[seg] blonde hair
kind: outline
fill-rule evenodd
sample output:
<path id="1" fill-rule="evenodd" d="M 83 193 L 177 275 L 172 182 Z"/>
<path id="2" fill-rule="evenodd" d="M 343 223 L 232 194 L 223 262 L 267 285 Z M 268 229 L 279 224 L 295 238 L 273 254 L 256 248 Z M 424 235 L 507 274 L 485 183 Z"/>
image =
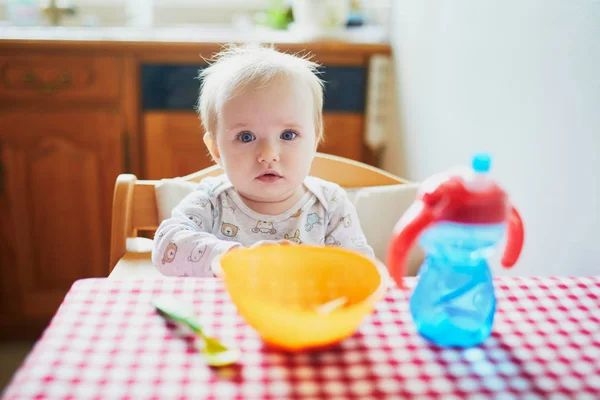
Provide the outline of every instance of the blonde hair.
<path id="1" fill-rule="evenodd" d="M 323 132 L 322 109 L 323 105 L 323 81 L 317 76 L 319 64 L 304 56 L 294 55 L 280 52 L 271 47 L 265 47 L 257 45 L 228 45 L 221 50 L 207 68 L 201 71 L 200 76 L 202 80 L 200 94 L 197 108 L 205 130 L 214 137 L 220 110 L 226 102 L 237 95 L 248 85 L 264 86 L 282 77 L 302 80 L 308 85 L 313 97 L 315 120 L 315 129 L 318 141 L 322 140 Z"/>

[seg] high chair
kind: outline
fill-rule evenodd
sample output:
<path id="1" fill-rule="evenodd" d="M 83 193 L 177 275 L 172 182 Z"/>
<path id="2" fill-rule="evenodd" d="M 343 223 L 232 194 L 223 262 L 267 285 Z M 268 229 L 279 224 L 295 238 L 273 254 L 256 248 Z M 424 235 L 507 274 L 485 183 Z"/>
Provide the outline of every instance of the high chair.
<path id="1" fill-rule="evenodd" d="M 110 278 L 147 278 L 164 276 L 152 265 L 151 258 L 152 239 L 138 237 L 139 231 L 155 231 L 160 224 L 155 193 L 155 187 L 159 180 L 137 180 L 136 176 L 131 174 L 122 174 L 117 177 L 114 192 L 112 214 L 110 260 Z M 310 175 L 334 182 L 347 189 L 404 184 L 409 183 L 401 178 L 375 167 L 345 158 L 321 153 L 317 153 L 310 170 Z M 221 175 L 223 171 L 219 166 L 215 165 L 181 178 L 189 182 L 199 182 L 205 177 Z"/>

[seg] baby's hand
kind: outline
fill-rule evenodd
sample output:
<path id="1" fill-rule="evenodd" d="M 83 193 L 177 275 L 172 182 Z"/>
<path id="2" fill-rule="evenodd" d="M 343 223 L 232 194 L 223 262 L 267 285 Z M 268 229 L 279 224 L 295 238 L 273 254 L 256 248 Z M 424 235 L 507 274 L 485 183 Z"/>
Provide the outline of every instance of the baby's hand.
<path id="1" fill-rule="evenodd" d="M 283 245 L 281 246 L 292 245 L 296 244 L 287 240 L 281 240 L 273 241 L 265 240 L 259 241 L 248 247 L 250 248 L 254 248 L 262 246 L 278 246 Z"/>

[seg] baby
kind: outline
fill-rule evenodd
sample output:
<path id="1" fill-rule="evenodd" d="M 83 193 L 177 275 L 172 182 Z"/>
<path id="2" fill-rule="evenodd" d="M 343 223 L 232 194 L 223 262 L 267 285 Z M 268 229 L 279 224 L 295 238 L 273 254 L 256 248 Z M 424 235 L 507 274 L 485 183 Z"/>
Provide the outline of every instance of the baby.
<path id="1" fill-rule="evenodd" d="M 318 65 L 306 59 L 260 46 L 230 46 L 217 55 L 217 60 L 201 72 L 202 82 L 198 109 L 205 129 L 204 141 L 212 157 L 225 171 L 224 175 L 202 179 L 194 192 L 185 198 L 173 209 L 171 218 L 164 220 L 156 232 L 152 257 L 153 263 L 165 276 L 213 276 L 211 264 L 215 257 L 238 247 L 283 243 L 308 244 L 343 247 L 357 251 L 374 259 L 374 254 L 363 233 L 354 207 L 339 185 L 308 175 L 317 147 L 323 136 L 323 84 L 316 74 Z"/>

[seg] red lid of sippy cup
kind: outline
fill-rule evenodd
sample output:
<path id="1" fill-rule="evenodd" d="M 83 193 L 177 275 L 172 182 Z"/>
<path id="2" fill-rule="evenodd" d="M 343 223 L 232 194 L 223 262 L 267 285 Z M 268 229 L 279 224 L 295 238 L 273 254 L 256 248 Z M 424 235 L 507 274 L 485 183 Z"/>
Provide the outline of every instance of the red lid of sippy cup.
<path id="1" fill-rule="evenodd" d="M 441 221 L 475 224 L 507 223 L 507 240 L 502 262 L 507 269 L 515 264 L 521 252 L 524 239 L 523 223 L 519 213 L 510 203 L 506 192 L 496 183 L 485 176 L 490 166 L 489 155 L 478 155 L 473 159 L 472 170 L 464 171 L 451 171 L 433 176 L 423 182 L 415 201 L 396 224 L 388 250 L 388 268 L 394 281 L 401 287 L 406 268 L 406 259 L 408 252 L 421 233 L 431 225 Z"/>
<path id="2" fill-rule="evenodd" d="M 486 177 L 490 167 L 490 158 L 485 155 L 476 155 L 473 160 L 472 170 L 447 172 L 430 177 L 423 184 L 418 197 L 436 213 L 435 219 L 439 221 L 449 221 L 461 223 L 483 224 L 488 223 L 500 223 L 505 221 L 509 212 L 510 206 L 506 192 L 495 182 Z"/>

